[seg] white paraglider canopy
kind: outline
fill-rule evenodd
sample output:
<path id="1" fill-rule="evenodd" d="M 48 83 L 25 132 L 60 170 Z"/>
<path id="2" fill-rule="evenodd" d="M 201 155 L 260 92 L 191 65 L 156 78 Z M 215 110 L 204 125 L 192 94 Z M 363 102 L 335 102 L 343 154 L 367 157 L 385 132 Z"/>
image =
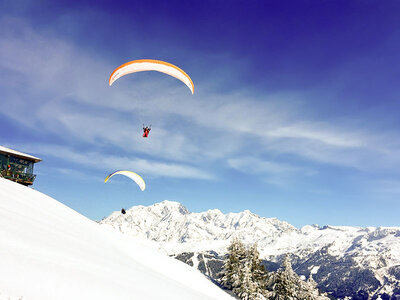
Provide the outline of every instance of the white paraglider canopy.
<path id="1" fill-rule="evenodd" d="M 111 177 L 118 174 L 126 176 L 133 180 L 139 187 L 142 191 L 144 191 L 146 186 L 145 182 L 141 176 L 131 171 L 121 170 L 120 170 L 112 173 L 107 176 L 104 182 L 106 183 Z"/>
<path id="2" fill-rule="evenodd" d="M 114 70 L 110 76 L 109 81 L 110 86 L 119 78 L 125 75 L 132 73 L 144 71 L 156 71 L 164 73 L 176 78 L 184 83 L 188 86 L 193 95 L 194 92 L 194 85 L 191 79 L 183 70 L 176 66 L 167 62 L 162 61 L 158 60 L 146 59 L 141 59 L 128 62 L 120 66 Z"/>

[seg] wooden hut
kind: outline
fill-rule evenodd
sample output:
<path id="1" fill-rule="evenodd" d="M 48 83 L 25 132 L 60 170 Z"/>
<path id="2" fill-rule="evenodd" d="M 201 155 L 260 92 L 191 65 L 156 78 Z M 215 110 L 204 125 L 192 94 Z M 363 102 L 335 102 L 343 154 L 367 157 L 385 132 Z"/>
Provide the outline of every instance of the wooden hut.
<path id="1" fill-rule="evenodd" d="M 9 148 L 0 145 L 0 176 L 7 179 L 20 183 L 27 186 L 32 184 L 35 179 L 36 175 L 33 174 L 33 170 L 34 164 L 41 161 L 41 159 Z"/>

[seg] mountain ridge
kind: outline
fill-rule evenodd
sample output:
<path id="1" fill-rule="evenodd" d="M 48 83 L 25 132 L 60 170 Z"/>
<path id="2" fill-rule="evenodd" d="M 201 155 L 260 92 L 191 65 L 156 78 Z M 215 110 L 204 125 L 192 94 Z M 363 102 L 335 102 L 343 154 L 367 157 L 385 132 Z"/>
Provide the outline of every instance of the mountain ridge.
<path id="1" fill-rule="evenodd" d="M 103 226 L 110 226 L 128 235 L 138 236 L 152 241 L 162 251 L 193 265 L 201 266 L 198 261 L 207 256 L 205 264 L 212 260 L 221 262 L 231 239 L 238 236 L 246 245 L 257 243 L 261 258 L 270 263 L 279 263 L 284 255 L 289 254 L 292 258 L 294 267 L 299 274 L 308 277 L 311 273 L 320 286 L 336 286 L 329 291 L 340 297 L 353 296 L 361 290 L 373 295 L 383 290 L 389 293 L 400 293 L 400 227 L 366 227 L 325 225 L 321 227 L 315 224 L 297 228 L 287 222 L 274 218 L 263 218 L 247 210 L 237 213 L 222 213 L 218 208 L 198 213 L 190 212 L 180 203 L 168 200 L 149 206 L 133 206 L 125 215 L 115 212 L 100 222 Z M 349 278 L 360 281 L 356 289 L 349 284 Z M 339 290 L 346 285 L 344 294 Z M 210 267 L 203 266 L 204 271 Z"/>

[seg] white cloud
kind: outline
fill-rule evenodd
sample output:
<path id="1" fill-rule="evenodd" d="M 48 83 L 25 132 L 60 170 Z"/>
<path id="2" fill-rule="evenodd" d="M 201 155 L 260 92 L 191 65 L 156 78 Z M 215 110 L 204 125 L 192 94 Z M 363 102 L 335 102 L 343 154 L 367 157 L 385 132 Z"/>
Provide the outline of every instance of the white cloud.
<path id="1" fill-rule="evenodd" d="M 68 176 L 68 177 L 72 177 L 76 180 L 87 181 L 93 180 L 94 181 L 100 182 L 104 182 L 104 178 L 99 176 L 99 174 L 89 174 L 85 172 L 79 170 L 68 168 L 46 168 L 45 172 L 47 172 L 45 174 L 41 173 L 40 175 L 54 176 L 55 174 L 59 174 L 63 177 Z"/>
<path id="2" fill-rule="evenodd" d="M 277 162 L 266 160 L 251 156 L 246 157 L 228 159 L 228 164 L 233 168 L 243 173 L 248 174 L 256 175 L 264 179 L 262 180 L 269 184 L 277 186 L 286 186 L 293 183 L 298 178 L 303 178 L 306 176 L 311 176 L 316 174 L 317 172 L 311 169 L 286 163 Z"/>
<path id="3" fill-rule="evenodd" d="M 312 123 L 308 122 L 300 122 L 291 126 L 283 127 L 278 127 L 274 129 L 267 132 L 266 134 L 272 137 L 281 138 L 285 138 L 304 139 L 308 140 L 317 141 L 323 144 L 335 147 L 349 148 L 362 147 L 365 143 L 362 137 L 357 134 L 353 133 L 344 132 L 340 132 L 340 128 L 333 130 L 322 122 L 316 122 Z"/>
<path id="4" fill-rule="evenodd" d="M 175 164 L 160 162 L 153 160 L 151 161 L 135 157 L 127 157 L 117 156 L 96 152 L 83 152 L 78 150 L 55 145 L 51 145 L 47 144 L 43 145 L 37 144 L 32 144 L 28 146 L 35 153 L 41 153 L 42 157 L 49 156 L 55 157 L 73 163 L 78 166 L 83 167 L 88 167 L 92 169 L 114 171 L 120 169 L 125 169 L 152 176 L 157 176 L 179 178 L 211 179 L 215 179 L 213 175 L 194 167 L 181 164 Z"/>
<path id="5" fill-rule="evenodd" d="M 258 174 L 263 173 L 286 174 L 291 174 L 299 172 L 310 175 L 314 174 L 314 171 L 308 170 L 302 167 L 295 166 L 285 163 L 280 163 L 272 161 L 263 160 L 255 157 L 244 157 L 240 158 L 229 159 L 228 163 L 231 167 L 243 172 L 246 173 Z"/>
<path id="6" fill-rule="evenodd" d="M 391 194 L 396 195 L 400 194 L 400 183 L 398 180 L 384 179 L 383 180 L 379 180 L 371 181 L 368 187 L 370 191 L 371 191 L 376 194 Z"/>
<path id="7" fill-rule="evenodd" d="M 225 94 L 214 93 L 207 88 L 197 87 L 195 77 L 195 96 L 191 95 L 182 83 L 174 79 L 152 74 L 145 74 L 118 82 L 111 87 L 107 85 L 109 75 L 115 66 L 101 57 L 86 52 L 78 46 L 62 40 L 48 32 L 35 32 L 23 21 L 12 19 L 1 19 L 1 27 L 11 29 L 0 33 L 0 72 L 10 74 L 0 82 L 0 86 L 5 95 L 2 106 L 7 108 L 3 112 L 24 126 L 43 133 L 57 134 L 63 139 L 73 142 L 77 149 L 84 145 L 96 150 L 88 151 L 99 157 L 107 157 L 107 153 L 96 149 L 113 148 L 119 154 L 107 158 L 115 159 L 120 163 L 127 160 L 131 161 L 131 165 L 158 176 L 167 176 L 199 178 L 213 178 L 203 168 L 219 160 L 226 160 L 231 168 L 237 168 L 248 156 L 259 157 L 268 154 L 288 154 L 303 162 L 300 167 L 270 161 L 252 165 L 255 173 L 268 170 L 269 174 L 297 173 L 298 168 L 306 172 L 310 168 L 304 167 L 308 162 L 329 164 L 349 167 L 367 171 L 389 168 L 400 166 L 399 145 L 392 140 L 400 140 L 397 132 L 382 135 L 342 119 L 340 123 L 327 122 L 303 113 L 304 109 L 292 104 L 300 99 L 300 93 L 285 93 L 257 96 L 244 92 L 226 90 Z M 141 138 L 140 128 L 143 123 L 153 123 L 151 138 L 147 140 Z M 135 155 L 146 156 L 145 160 L 129 158 Z M 69 152 L 70 159 L 79 159 Z M 209 80 L 212 87 L 212 73 Z"/>

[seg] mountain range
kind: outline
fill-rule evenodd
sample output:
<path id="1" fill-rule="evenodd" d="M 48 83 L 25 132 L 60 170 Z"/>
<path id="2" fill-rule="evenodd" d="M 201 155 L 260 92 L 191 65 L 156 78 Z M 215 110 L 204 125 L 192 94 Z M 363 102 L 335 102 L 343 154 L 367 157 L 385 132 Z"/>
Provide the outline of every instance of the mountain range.
<path id="1" fill-rule="evenodd" d="M 125 215 L 115 211 L 108 217 L 100 221 L 101 225 L 111 227 L 127 235 L 144 238 L 158 250 L 175 257 L 200 270 L 206 275 L 217 281 L 227 247 L 233 237 L 238 237 L 247 245 L 257 243 L 260 255 L 268 269 L 272 271 L 278 268 L 284 255 L 290 255 L 294 270 L 300 275 L 308 278 L 311 274 L 321 290 L 338 299 L 392 299 L 400 299 L 400 227 L 368 227 L 307 225 L 301 228 L 297 228 L 286 222 L 273 218 L 263 218 L 246 210 L 242 212 L 225 214 L 217 209 L 199 213 L 190 212 L 180 203 L 167 200 L 150 206 L 135 206 L 127 210 Z"/>

